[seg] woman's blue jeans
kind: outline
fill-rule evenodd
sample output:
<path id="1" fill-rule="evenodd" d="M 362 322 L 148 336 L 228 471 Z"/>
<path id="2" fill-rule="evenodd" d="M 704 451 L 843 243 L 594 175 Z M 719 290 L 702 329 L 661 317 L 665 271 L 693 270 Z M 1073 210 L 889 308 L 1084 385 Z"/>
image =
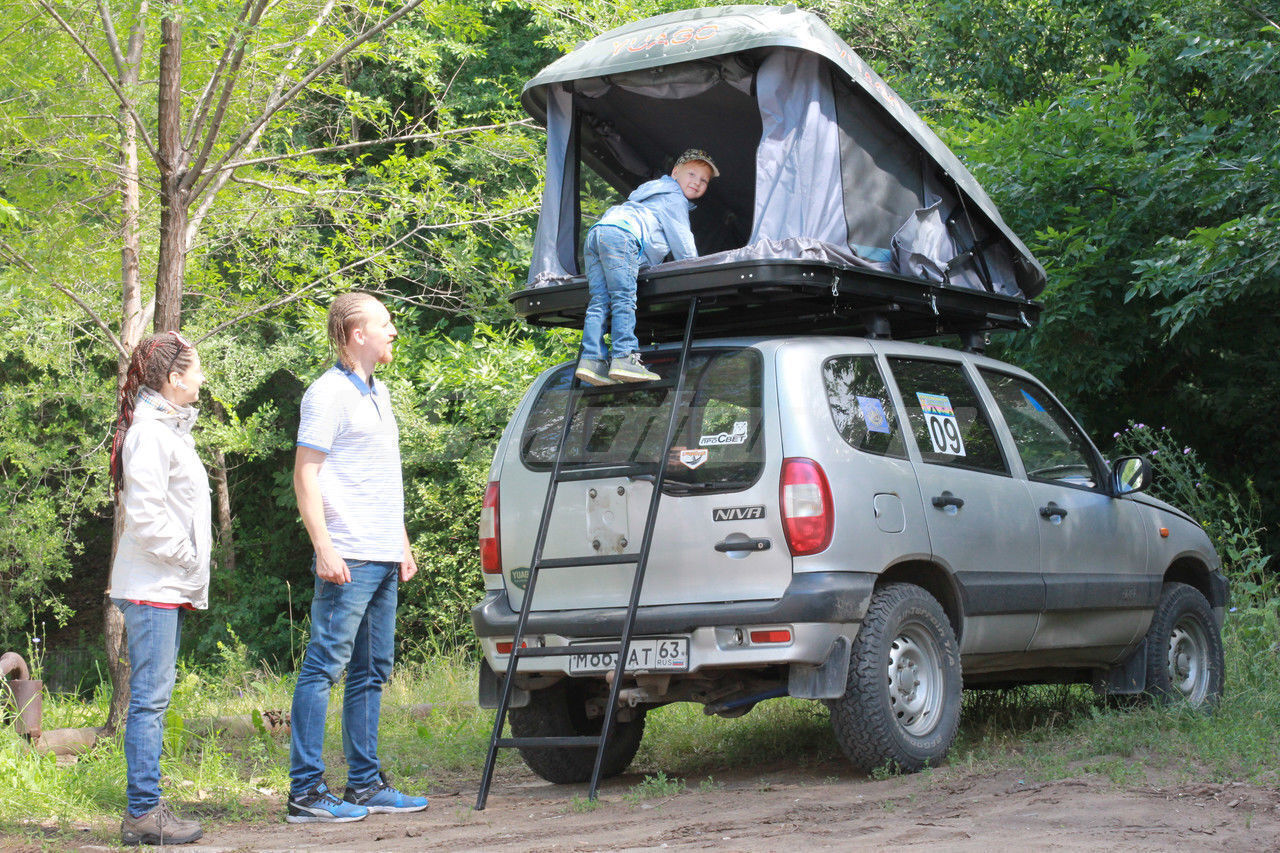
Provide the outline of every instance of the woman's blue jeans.
<path id="1" fill-rule="evenodd" d="M 330 687 L 347 671 L 342 714 L 343 747 L 348 767 L 347 785 L 360 790 L 379 780 L 378 733 L 382 689 L 392 670 L 400 562 L 346 561 L 352 581 L 337 585 L 316 577 L 311 612 L 310 640 L 299 673 L 292 704 L 291 721 L 291 798 L 301 797 L 322 781 L 325 767 L 322 755 Z"/>
<path id="2" fill-rule="evenodd" d="M 610 328 L 612 357 L 622 358 L 639 349 L 638 340 L 635 334 L 635 318 L 637 279 L 641 256 L 639 241 L 625 229 L 611 225 L 597 225 L 589 231 L 583 248 L 590 296 L 584 319 L 582 358 L 605 362 L 610 356 L 604 345 L 604 330 Z"/>
<path id="3" fill-rule="evenodd" d="M 154 808 L 161 799 L 161 780 L 160 761 L 163 743 L 164 719 L 175 682 L 183 609 L 169 609 L 113 598 L 113 602 L 124 614 L 131 671 L 130 682 L 130 700 L 125 727 L 124 747 L 127 765 L 127 805 L 130 816 L 138 817 Z"/>

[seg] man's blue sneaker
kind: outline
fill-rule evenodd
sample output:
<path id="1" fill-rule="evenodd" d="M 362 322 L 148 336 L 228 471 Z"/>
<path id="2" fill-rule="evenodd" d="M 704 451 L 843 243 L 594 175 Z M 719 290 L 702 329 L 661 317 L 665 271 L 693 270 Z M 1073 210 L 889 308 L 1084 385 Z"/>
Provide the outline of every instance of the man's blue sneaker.
<path id="1" fill-rule="evenodd" d="M 365 818 L 370 810 L 360 805 L 356 805 L 337 798 L 328 788 L 324 782 L 319 782 L 312 790 L 300 797 L 289 799 L 286 822 L 293 823 L 327 822 L 331 823 L 360 821 Z"/>
<path id="2" fill-rule="evenodd" d="M 428 807 L 428 797 L 408 796 L 390 785 L 385 774 L 380 774 L 379 781 L 363 789 L 346 788 L 344 798 L 347 803 L 366 808 L 369 813 L 402 813 L 423 811 Z"/>

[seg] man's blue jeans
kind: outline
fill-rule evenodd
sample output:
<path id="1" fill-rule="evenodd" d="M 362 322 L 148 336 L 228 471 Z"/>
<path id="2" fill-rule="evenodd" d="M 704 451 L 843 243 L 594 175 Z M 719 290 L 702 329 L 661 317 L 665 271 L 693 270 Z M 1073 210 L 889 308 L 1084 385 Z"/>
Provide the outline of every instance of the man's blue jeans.
<path id="1" fill-rule="evenodd" d="M 623 228 L 610 225 L 598 225 L 589 230 L 585 243 L 584 252 L 590 297 L 584 320 L 582 358 L 604 362 L 610 356 L 604 345 L 604 332 L 607 325 L 610 329 L 612 357 L 622 358 L 639 349 L 635 333 L 636 283 L 641 257 L 639 241 Z"/>
<path id="2" fill-rule="evenodd" d="M 124 614 L 131 671 L 130 682 L 130 700 L 125 727 L 124 747 L 127 765 L 127 805 L 130 816 L 138 817 L 155 807 L 161 798 L 161 781 L 160 761 L 163 743 L 164 716 L 169 704 L 176 677 L 176 665 L 181 632 L 182 608 L 169 609 L 113 598 L 113 602 Z"/>
<path id="3" fill-rule="evenodd" d="M 347 670 L 342 716 L 343 746 L 348 768 L 347 785 L 360 789 L 378 781 L 380 768 L 377 755 L 381 694 L 393 666 L 399 563 L 346 560 L 352 581 L 338 585 L 316 577 L 311 613 L 310 639 L 299 674 L 291 708 L 291 797 L 301 797 L 322 780 L 325 768 L 322 753 L 330 688 Z"/>

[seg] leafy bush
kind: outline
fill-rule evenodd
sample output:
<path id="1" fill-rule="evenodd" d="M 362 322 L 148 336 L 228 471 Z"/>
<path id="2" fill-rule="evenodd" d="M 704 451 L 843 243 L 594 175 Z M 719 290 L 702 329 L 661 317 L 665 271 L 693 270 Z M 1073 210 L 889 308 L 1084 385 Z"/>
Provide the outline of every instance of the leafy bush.
<path id="1" fill-rule="evenodd" d="M 1155 428 L 1137 422 L 1114 434 L 1116 456 L 1141 455 L 1148 458 L 1154 470 L 1154 482 L 1149 490 L 1151 494 L 1185 511 L 1198 521 L 1208 532 L 1223 563 L 1223 568 L 1230 580 L 1233 599 L 1240 609 L 1275 609 L 1280 603 L 1280 580 L 1269 570 L 1270 556 L 1264 553 L 1260 500 L 1250 480 L 1241 491 L 1213 477 L 1192 447 L 1181 445 L 1167 427 Z"/>

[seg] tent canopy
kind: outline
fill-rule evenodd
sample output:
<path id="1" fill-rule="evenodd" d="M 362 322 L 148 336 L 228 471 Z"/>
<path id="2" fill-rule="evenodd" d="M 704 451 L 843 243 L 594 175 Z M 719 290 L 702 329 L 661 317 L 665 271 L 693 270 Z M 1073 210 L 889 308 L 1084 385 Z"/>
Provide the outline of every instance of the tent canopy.
<path id="1" fill-rule="evenodd" d="M 769 259 L 796 242 L 826 244 L 832 253 L 862 268 L 1027 299 L 1044 289 L 1045 272 L 965 167 L 890 87 L 816 16 L 793 7 L 725 6 L 682 11 L 640 21 L 604 33 L 548 66 L 525 86 L 521 100 L 530 114 L 547 128 L 546 183 L 529 278 L 531 286 L 561 283 L 580 273 L 582 163 L 622 194 L 668 171 L 679 153 L 694 146 L 710 152 L 721 172 L 690 217 L 696 240 L 707 264 L 720 257 Z"/>

